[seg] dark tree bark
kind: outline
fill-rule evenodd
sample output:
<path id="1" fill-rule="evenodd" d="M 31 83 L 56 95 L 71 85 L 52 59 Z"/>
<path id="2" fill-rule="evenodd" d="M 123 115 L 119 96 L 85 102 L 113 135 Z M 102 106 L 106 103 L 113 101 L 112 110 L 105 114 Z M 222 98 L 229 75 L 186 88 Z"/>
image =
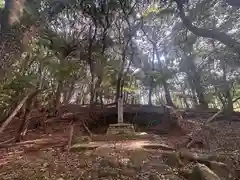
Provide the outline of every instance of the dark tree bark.
<path id="1" fill-rule="evenodd" d="M 96 31 L 97 29 L 95 26 L 95 30 L 93 32 L 94 33 L 92 37 L 92 25 L 91 27 L 90 25 L 89 32 L 89 38 L 88 36 L 89 40 L 88 53 L 88 62 L 90 70 L 91 77 L 90 88 L 90 103 L 91 105 L 94 101 L 95 96 L 94 85 L 94 78 L 95 80 L 94 71 L 94 67 L 92 57 L 92 51 L 93 43 L 95 39 L 96 35 Z"/>
<path id="2" fill-rule="evenodd" d="M 27 121 L 27 117 L 30 111 L 29 108 L 31 108 L 27 106 L 24 112 L 24 114 L 21 121 L 15 137 L 15 142 L 20 142 L 21 138 L 21 134 Z"/>
<path id="3" fill-rule="evenodd" d="M 56 108 L 60 106 L 61 98 L 61 94 L 63 91 L 63 81 L 61 80 L 59 80 L 57 87 L 55 101 L 55 106 Z"/>
<path id="4" fill-rule="evenodd" d="M 201 37 L 210 38 L 218 41 L 230 48 L 237 53 L 240 54 L 240 43 L 229 35 L 223 32 L 221 32 L 215 29 L 208 29 L 200 28 L 194 25 L 193 24 L 189 18 L 185 15 L 183 4 L 179 0 L 175 0 L 176 4 L 177 2 L 179 13 L 179 15 L 183 23 L 187 29 L 196 35 Z"/>
<path id="5" fill-rule="evenodd" d="M 208 108 L 208 104 L 205 99 L 204 95 L 204 91 L 202 86 L 201 83 L 201 78 L 192 59 L 187 63 L 189 63 L 190 69 L 192 73 L 191 72 L 192 76 L 190 77 L 189 77 L 192 82 L 193 85 L 197 95 L 199 103 L 203 108 Z"/>
<path id="6" fill-rule="evenodd" d="M 152 96 L 153 90 L 154 80 L 153 76 L 150 76 L 149 88 L 149 92 L 148 97 L 149 97 L 148 102 L 149 105 L 152 105 Z M 153 73 L 155 69 L 154 66 L 155 52 L 153 47 L 152 59 L 151 68 L 152 66 L 152 71 Z"/>
<path id="7" fill-rule="evenodd" d="M 175 107 L 175 106 L 172 100 L 168 86 L 167 82 L 164 80 L 163 79 L 162 83 L 164 90 L 166 102 L 168 106 Z"/>
<path id="8" fill-rule="evenodd" d="M 189 109 L 190 107 L 187 101 L 187 99 L 186 96 L 183 97 L 183 101 L 187 109 Z M 185 94 L 184 94 L 185 95 Z"/>
<path id="9" fill-rule="evenodd" d="M 167 80 L 164 78 L 162 78 L 162 84 L 164 89 L 165 97 L 167 104 L 167 105 L 175 108 L 176 107 L 173 102 L 171 96 L 168 85 Z M 157 51 L 157 48 L 155 44 L 154 43 L 154 48 L 156 55 L 158 61 L 160 66 L 160 71 L 163 72 L 163 68 L 161 62 L 159 54 Z"/>
<path id="10" fill-rule="evenodd" d="M 203 108 L 208 108 L 208 104 L 206 100 L 205 99 L 204 93 L 204 89 L 202 86 L 201 79 L 201 75 L 196 66 L 194 62 L 194 57 L 192 53 L 193 51 L 193 45 L 196 39 L 195 37 L 195 40 L 188 44 L 188 46 L 184 49 L 183 49 L 185 56 L 187 62 L 183 65 L 187 66 L 184 68 L 186 69 L 185 71 L 187 75 L 189 83 L 190 86 L 193 94 L 195 106 L 197 104 L 195 93 L 196 91 L 196 93 L 200 107 Z"/>
<path id="11" fill-rule="evenodd" d="M 21 138 L 21 134 L 23 131 L 25 124 L 26 124 L 28 115 L 30 111 L 30 109 L 32 105 L 33 100 L 37 95 L 40 91 L 41 90 L 37 90 L 35 91 L 30 95 L 25 103 L 25 107 L 23 108 L 25 108 L 23 117 L 21 121 L 15 136 L 15 142 L 20 142 Z"/>
<path id="12" fill-rule="evenodd" d="M 156 53 L 156 57 L 159 63 L 159 69 L 160 67 L 159 71 L 163 73 L 164 72 L 160 58 L 157 47 L 157 43 L 154 37 L 155 37 L 154 33 L 153 32 L 153 36 L 151 39 L 144 30 L 143 28 L 142 30 L 143 32 L 152 45 L 153 47 L 153 51 L 155 55 Z M 161 82 L 163 86 L 165 94 L 165 98 L 168 106 L 170 106 L 175 107 L 175 106 L 172 100 L 168 86 L 167 80 L 164 78 L 163 77 Z"/>
<path id="13" fill-rule="evenodd" d="M 232 96 L 230 90 L 230 85 L 228 81 L 227 80 L 227 69 L 226 64 L 224 60 L 220 60 L 221 66 L 223 70 L 223 83 L 224 83 L 223 85 L 224 89 L 222 93 L 223 93 L 224 99 L 224 105 L 223 103 L 224 109 L 224 113 L 227 119 L 231 120 L 232 119 L 233 109 L 233 103 Z"/>
<path id="14" fill-rule="evenodd" d="M 152 105 L 152 96 L 153 90 L 152 83 L 150 83 L 149 91 L 148 96 L 148 105 Z"/>

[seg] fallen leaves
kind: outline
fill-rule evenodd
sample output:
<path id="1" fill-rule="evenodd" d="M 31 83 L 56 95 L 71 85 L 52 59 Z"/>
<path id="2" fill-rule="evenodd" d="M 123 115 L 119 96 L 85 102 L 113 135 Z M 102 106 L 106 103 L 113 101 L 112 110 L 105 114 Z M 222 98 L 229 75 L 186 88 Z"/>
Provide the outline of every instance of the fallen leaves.
<path id="1" fill-rule="evenodd" d="M 186 136 L 173 135 L 157 136 L 155 134 L 150 142 L 140 138 L 133 140 L 127 140 L 121 141 L 118 139 L 115 141 L 111 140 L 107 141 L 103 137 L 95 144 L 89 143 L 88 137 L 80 140 L 80 150 L 75 153 L 63 151 L 62 147 L 67 144 L 67 137 L 60 133 L 56 135 L 53 132 L 52 136 L 38 138 L 43 135 L 34 136 L 34 140 L 30 141 L 22 142 L 16 146 L 11 146 L 0 150 L 0 162 L 1 178 L 6 179 L 28 179 L 32 178 L 39 179 L 61 179 L 65 180 L 78 179 L 105 179 L 110 177 L 114 177 L 118 179 L 175 179 L 187 179 L 190 175 L 194 166 L 196 166 L 196 162 L 207 165 L 216 175 L 223 176 L 215 171 L 219 170 L 223 172 L 222 168 L 230 167 L 232 169 L 239 167 L 240 157 L 239 153 L 240 145 L 239 136 L 240 123 L 234 122 L 230 125 L 224 122 L 213 122 L 210 128 L 214 130 L 213 135 L 209 137 L 210 151 L 193 148 L 189 150 L 179 150 L 175 145 L 182 142 Z M 196 126 L 202 126 L 200 121 L 196 125 L 192 121 L 187 132 L 195 131 Z M 199 137 L 204 136 L 209 129 L 206 128 Z M 28 152 L 32 149 L 32 153 Z M 208 164 L 212 163 L 212 167 Z M 87 142 L 87 148 L 85 145 Z"/>

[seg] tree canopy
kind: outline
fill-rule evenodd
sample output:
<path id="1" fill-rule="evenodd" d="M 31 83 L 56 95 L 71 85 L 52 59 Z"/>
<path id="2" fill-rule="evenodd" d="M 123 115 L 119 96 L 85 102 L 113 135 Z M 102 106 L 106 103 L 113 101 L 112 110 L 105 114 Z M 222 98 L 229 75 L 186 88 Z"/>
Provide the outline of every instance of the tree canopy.
<path id="1" fill-rule="evenodd" d="M 96 102 L 103 103 L 115 102 L 120 97 L 124 98 L 125 103 L 167 104 L 171 106 L 180 108 L 201 106 L 206 108 L 211 107 L 224 108 L 228 113 L 239 107 L 239 66 L 240 43 L 239 36 L 239 2 L 235 0 L 220 1 L 212 0 L 196 0 L 192 1 L 182 0 L 167 1 L 163 0 L 150 1 L 146 0 L 127 0 L 123 1 L 113 0 L 90 1 L 86 0 L 77 1 L 73 0 L 59 0 L 47 1 L 34 0 L 8 1 L 0 1 L 1 13 L 1 52 L 0 56 L 1 74 L 1 108 L 6 111 L 6 107 L 12 106 L 17 103 L 26 92 L 34 87 L 42 90 L 39 96 L 43 103 L 53 107 L 72 102 L 83 104 Z M 50 96 L 54 97 L 50 103 L 46 98 Z"/>

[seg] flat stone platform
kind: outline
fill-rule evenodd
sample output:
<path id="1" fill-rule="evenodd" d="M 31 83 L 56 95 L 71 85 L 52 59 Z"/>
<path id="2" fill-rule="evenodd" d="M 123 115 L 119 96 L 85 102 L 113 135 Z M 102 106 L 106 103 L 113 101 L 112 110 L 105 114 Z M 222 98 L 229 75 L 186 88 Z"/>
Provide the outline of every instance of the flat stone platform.
<path id="1" fill-rule="evenodd" d="M 135 130 L 133 125 L 132 124 L 124 123 L 119 123 L 117 124 L 110 124 L 108 129 L 107 131 L 107 135 L 111 134 L 114 135 L 119 135 L 124 134 L 131 135 L 135 135 Z"/>

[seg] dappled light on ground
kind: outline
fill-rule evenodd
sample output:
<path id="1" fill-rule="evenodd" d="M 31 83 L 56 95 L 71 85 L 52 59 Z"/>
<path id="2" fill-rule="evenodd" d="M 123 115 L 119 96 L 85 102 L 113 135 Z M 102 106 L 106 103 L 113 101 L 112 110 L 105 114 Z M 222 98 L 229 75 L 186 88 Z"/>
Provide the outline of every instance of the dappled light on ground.
<path id="1" fill-rule="evenodd" d="M 202 166 L 197 166 L 194 162 L 205 164 L 215 173 L 220 176 L 226 176 L 229 174 L 234 177 L 237 177 L 237 169 L 239 162 L 239 149 L 236 149 L 238 145 L 231 146 L 231 137 L 236 138 L 239 136 L 238 123 L 234 123 L 234 126 L 220 122 L 216 122 L 212 125 L 217 130 L 218 124 L 229 129 L 224 133 L 229 133 L 227 138 L 220 136 L 222 131 L 214 138 L 220 142 L 214 145 L 218 146 L 214 148 L 211 143 L 211 150 L 203 148 L 203 149 L 196 148 L 186 149 L 186 147 L 182 147 L 178 149 L 180 142 L 184 143 L 188 137 L 171 134 L 167 135 L 157 135 L 145 133 L 143 134 L 151 136 L 151 140 L 143 138 L 143 135 L 139 135 L 138 139 L 133 140 L 129 139 L 119 140 L 121 139 L 107 141 L 99 140 L 88 143 L 82 142 L 80 148 L 70 152 L 66 152 L 67 139 L 62 137 L 55 137 L 61 135 L 56 133 L 47 138 L 26 141 L 21 144 L 5 149 L 1 149 L 1 161 L 2 170 L 0 174 L 6 179 L 16 178 L 21 178 L 23 174 L 26 176 L 38 178 L 53 178 L 74 179 L 78 177 L 81 179 L 102 179 L 109 177 L 123 179 L 150 179 L 153 177 L 161 179 L 169 178 L 173 180 L 178 179 L 184 179 L 192 174 L 192 167 L 199 168 L 202 172 Z M 227 174 L 223 174 L 216 169 L 222 164 L 214 164 L 215 160 L 221 162 L 232 168 L 236 169 L 236 172 L 228 171 Z M 13 167 L 15 169 L 15 173 L 10 173 Z M 209 166 L 209 162 L 215 165 Z M 101 137 L 106 135 L 97 135 Z M 31 134 L 28 136 L 32 138 Z"/>

